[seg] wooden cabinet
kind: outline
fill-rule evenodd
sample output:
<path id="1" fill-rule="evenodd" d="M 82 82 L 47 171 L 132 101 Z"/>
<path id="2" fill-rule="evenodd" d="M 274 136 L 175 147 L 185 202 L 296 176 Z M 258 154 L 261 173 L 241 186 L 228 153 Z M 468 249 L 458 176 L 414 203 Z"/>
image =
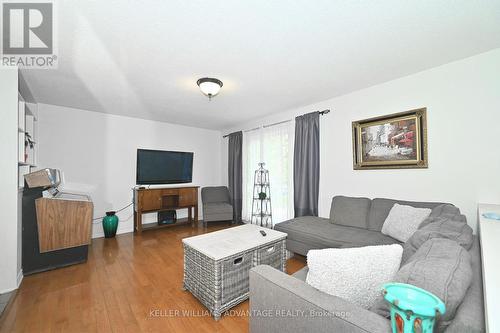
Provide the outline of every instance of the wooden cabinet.
<path id="1" fill-rule="evenodd" d="M 138 206 L 142 212 L 157 211 L 161 209 L 161 197 L 162 199 L 161 191 L 155 190 L 149 190 L 145 191 L 139 191 L 139 194 L 137 196 L 137 200 L 136 206 Z"/>
<path id="2" fill-rule="evenodd" d="M 142 189 L 134 189 L 134 232 L 141 233 L 144 229 L 142 223 L 142 214 L 145 213 L 156 212 L 165 210 L 188 209 L 188 221 L 192 223 L 193 225 L 198 222 L 198 186 L 194 187 L 187 187 Z M 154 226 L 158 228 L 162 226 Z"/>
<path id="3" fill-rule="evenodd" d="M 38 231 L 40 253 L 77 247 L 90 244 L 91 240 L 91 232 L 93 208 L 93 204 L 89 197 L 81 195 L 81 200 L 68 200 L 52 198 L 39 198 L 35 200 L 36 208 Z"/>
<path id="4" fill-rule="evenodd" d="M 197 199 L 193 196 L 196 196 L 197 198 L 198 193 L 193 191 L 182 191 L 179 196 L 179 206 L 184 207 L 184 206 L 188 206 Z"/>

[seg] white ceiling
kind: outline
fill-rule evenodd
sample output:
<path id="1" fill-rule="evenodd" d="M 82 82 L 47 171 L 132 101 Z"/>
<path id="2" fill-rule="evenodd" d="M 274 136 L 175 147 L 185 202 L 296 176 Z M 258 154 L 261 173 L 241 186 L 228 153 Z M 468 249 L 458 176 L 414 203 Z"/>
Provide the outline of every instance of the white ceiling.
<path id="1" fill-rule="evenodd" d="M 57 2 L 58 42 L 59 66 L 57 70 L 27 70 L 23 73 L 37 102 L 221 130 L 250 119 L 323 100 L 499 47 L 500 43 L 500 1 L 385 0 L 381 1 L 343 0 L 312 1 L 254 0 L 193 1 L 189 0 L 147 1 L 97 1 L 67 0 Z M 210 102 L 198 90 L 196 79 L 210 75 L 225 82 L 221 93 Z"/>

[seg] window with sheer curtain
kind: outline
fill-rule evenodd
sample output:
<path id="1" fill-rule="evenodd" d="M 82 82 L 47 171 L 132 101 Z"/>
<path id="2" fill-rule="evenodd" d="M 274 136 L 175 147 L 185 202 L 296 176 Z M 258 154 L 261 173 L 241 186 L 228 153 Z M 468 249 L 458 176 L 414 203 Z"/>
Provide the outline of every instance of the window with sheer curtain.
<path id="1" fill-rule="evenodd" d="M 254 172 L 258 167 L 258 163 L 265 162 L 264 168 L 269 170 L 273 225 L 286 220 L 293 218 L 293 135 L 292 121 L 284 123 L 262 128 L 244 133 L 243 142 L 243 199 L 242 216 L 245 221 L 251 221 L 254 178 Z"/>

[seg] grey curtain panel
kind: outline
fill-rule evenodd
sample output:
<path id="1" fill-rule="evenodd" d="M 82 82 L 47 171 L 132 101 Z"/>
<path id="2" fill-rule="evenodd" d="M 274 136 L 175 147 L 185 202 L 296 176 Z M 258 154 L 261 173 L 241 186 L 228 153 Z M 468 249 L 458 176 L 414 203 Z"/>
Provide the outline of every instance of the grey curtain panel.
<path id="1" fill-rule="evenodd" d="M 314 112 L 296 117 L 295 132 L 294 163 L 294 211 L 295 217 L 306 216 L 318 216 L 319 177 L 320 168 L 319 133 L 319 112 Z"/>
<path id="2" fill-rule="evenodd" d="M 229 134 L 228 149 L 228 178 L 229 190 L 231 198 L 231 202 L 233 207 L 233 222 L 237 223 L 242 221 L 242 147 L 243 133 L 241 131 Z"/>

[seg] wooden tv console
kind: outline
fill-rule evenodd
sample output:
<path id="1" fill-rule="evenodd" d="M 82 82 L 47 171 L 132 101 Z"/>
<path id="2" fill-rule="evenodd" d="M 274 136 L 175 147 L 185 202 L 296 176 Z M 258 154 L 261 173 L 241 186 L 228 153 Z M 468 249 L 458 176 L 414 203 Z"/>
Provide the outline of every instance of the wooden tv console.
<path id="1" fill-rule="evenodd" d="M 198 186 L 175 187 L 153 188 L 134 188 L 134 232 L 140 234 L 143 230 L 147 230 L 170 226 L 172 225 L 163 225 L 151 224 L 144 228 L 142 224 L 142 213 L 148 213 L 169 210 L 183 209 L 188 208 L 188 221 L 195 225 L 198 223 Z M 193 216 L 192 210 L 194 210 L 194 219 Z"/>

